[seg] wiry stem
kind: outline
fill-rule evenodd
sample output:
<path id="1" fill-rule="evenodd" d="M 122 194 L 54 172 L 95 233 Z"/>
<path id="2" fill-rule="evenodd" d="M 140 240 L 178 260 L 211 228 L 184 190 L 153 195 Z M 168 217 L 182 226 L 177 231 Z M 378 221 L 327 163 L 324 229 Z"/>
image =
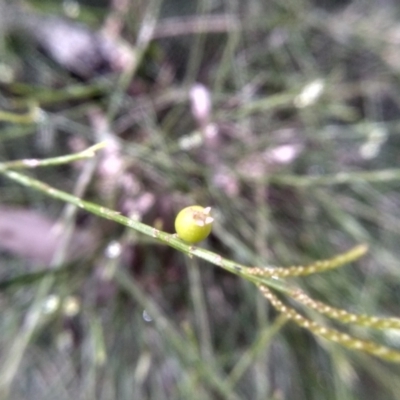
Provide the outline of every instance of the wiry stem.
<path id="1" fill-rule="evenodd" d="M 100 150 L 106 146 L 106 142 L 100 142 L 88 148 L 81 152 L 76 153 L 63 156 L 45 159 L 27 159 L 4 162 L 0 163 L 0 171 L 8 169 L 27 169 L 32 168 L 52 166 L 65 164 L 73 162 L 78 160 L 90 158 L 94 157 L 96 151 Z"/>
<path id="2" fill-rule="evenodd" d="M 400 363 L 400 351 L 381 345 L 372 341 L 359 339 L 345 333 L 339 331 L 332 328 L 326 327 L 306 318 L 290 307 L 284 304 L 276 295 L 272 293 L 270 289 L 263 285 L 258 285 L 262 293 L 271 303 L 275 309 L 293 321 L 300 326 L 310 331 L 315 335 L 339 344 L 347 348 L 372 354 L 382 359 L 393 362 Z"/>
<path id="3" fill-rule="evenodd" d="M 396 181 L 400 180 L 400 169 L 396 168 L 392 169 L 387 169 L 371 171 L 353 172 L 342 172 L 330 175 L 314 176 L 284 175 L 275 175 L 268 178 L 270 182 L 279 185 L 298 187 L 323 186 L 330 186 L 344 184 L 352 184 L 358 182 L 380 182 L 378 183 Z"/>
<path id="4" fill-rule="evenodd" d="M 279 267 L 277 268 L 268 267 L 264 268 L 260 267 L 249 268 L 245 271 L 253 276 L 274 277 L 284 278 L 288 277 L 303 276 L 326 271 L 337 268 L 356 260 L 362 256 L 367 252 L 368 248 L 366 245 L 359 245 L 346 252 L 331 259 L 318 261 L 312 264 L 305 266 Z"/>
<path id="5" fill-rule="evenodd" d="M 322 314 L 346 324 L 353 324 L 381 330 L 384 329 L 400 329 L 400 319 L 391 317 L 385 318 L 378 317 L 365 314 L 355 314 L 348 312 L 345 310 L 332 307 L 322 302 L 315 300 L 310 297 L 300 289 L 296 289 L 289 295 L 294 299 L 300 303 Z"/>
<path id="6" fill-rule="evenodd" d="M 9 112 L 8 111 L 0 110 L 0 121 L 17 124 L 32 124 L 37 123 L 40 119 L 40 115 L 41 113 L 39 108 L 35 105 L 30 105 L 29 110 L 25 113 L 21 114 Z"/>
<path id="7" fill-rule="evenodd" d="M 256 277 L 246 274 L 247 267 L 224 258 L 218 254 L 196 246 L 189 245 L 178 238 L 176 235 L 161 231 L 148 225 L 121 215 L 115 211 L 84 200 L 80 198 L 52 187 L 38 180 L 15 171 L 4 168 L 2 169 L 0 164 L 0 173 L 12 180 L 17 182 L 25 186 L 43 193 L 50 197 L 55 198 L 74 205 L 91 213 L 126 226 L 166 244 L 189 255 L 203 259 L 228 271 L 251 281 L 265 284 L 279 291 L 290 293 L 291 289 L 284 281 L 277 279 L 271 279 L 267 277 Z"/>

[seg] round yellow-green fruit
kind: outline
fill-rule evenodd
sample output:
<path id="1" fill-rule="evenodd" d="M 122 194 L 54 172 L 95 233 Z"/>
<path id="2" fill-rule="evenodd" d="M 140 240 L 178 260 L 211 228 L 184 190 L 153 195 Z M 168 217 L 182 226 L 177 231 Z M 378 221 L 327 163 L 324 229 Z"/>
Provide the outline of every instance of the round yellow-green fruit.
<path id="1" fill-rule="evenodd" d="M 205 239 L 210 233 L 212 229 L 213 218 L 210 216 L 211 208 L 209 207 L 204 208 L 198 205 L 194 205 L 182 209 L 178 214 L 175 220 L 175 229 L 179 238 L 188 243 L 197 243 Z"/>

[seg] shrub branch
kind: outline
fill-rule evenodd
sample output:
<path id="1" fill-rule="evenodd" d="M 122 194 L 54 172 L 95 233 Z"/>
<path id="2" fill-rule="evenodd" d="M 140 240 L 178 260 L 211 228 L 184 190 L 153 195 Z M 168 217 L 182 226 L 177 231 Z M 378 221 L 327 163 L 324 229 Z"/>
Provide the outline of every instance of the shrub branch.
<path id="1" fill-rule="evenodd" d="M 25 174 L 15 171 L 15 169 L 53 166 L 73 162 L 80 159 L 93 157 L 96 151 L 104 147 L 106 143 L 99 143 L 79 153 L 41 160 L 22 160 L 0 163 L 0 174 L 20 184 L 43 193 L 51 197 L 76 206 L 101 217 L 126 226 L 155 239 L 188 255 L 200 258 L 252 282 L 258 287 L 265 298 L 269 300 L 276 310 L 287 318 L 292 320 L 298 325 L 308 330 L 317 336 L 330 340 L 350 349 L 369 353 L 388 361 L 400 363 L 400 351 L 382 345 L 372 341 L 359 339 L 306 318 L 288 305 L 284 304 L 272 290 L 279 292 L 295 300 L 301 304 L 326 316 L 344 323 L 363 326 L 378 329 L 400 329 L 400 319 L 394 318 L 382 318 L 373 316 L 353 314 L 341 309 L 335 308 L 311 298 L 298 288 L 286 282 L 283 278 L 297 276 L 304 276 L 322 272 L 339 267 L 356 260 L 365 254 L 367 250 L 367 245 L 359 245 L 344 253 L 327 260 L 318 261 L 309 265 L 284 268 L 267 266 L 263 267 L 249 267 L 224 258 L 218 254 L 183 242 L 174 234 L 164 232 L 136 220 L 125 217 L 115 211 L 87 201 L 50 186 Z"/>

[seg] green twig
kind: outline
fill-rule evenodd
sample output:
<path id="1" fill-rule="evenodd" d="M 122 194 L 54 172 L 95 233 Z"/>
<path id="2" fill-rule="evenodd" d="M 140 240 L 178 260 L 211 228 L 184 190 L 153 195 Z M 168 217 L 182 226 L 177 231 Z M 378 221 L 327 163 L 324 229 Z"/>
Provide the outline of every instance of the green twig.
<path id="1" fill-rule="evenodd" d="M 368 247 L 365 245 L 359 245 L 346 252 L 338 255 L 330 259 L 317 261 L 314 263 L 304 266 L 280 267 L 275 267 L 259 268 L 261 267 L 248 268 L 247 273 L 255 276 L 276 277 L 282 278 L 291 277 L 304 276 L 327 271 L 341 267 L 354 261 L 361 257 L 368 251 Z"/>
<path id="2" fill-rule="evenodd" d="M 35 105 L 30 105 L 28 112 L 21 114 L 4 111 L 0 109 L 0 121 L 16 124 L 34 124 L 38 122 L 40 118 L 41 113 L 39 108 Z"/>
<path id="3" fill-rule="evenodd" d="M 166 244 L 190 256 L 194 256 L 203 259 L 232 273 L 255 283 L 261 283 L 281 292 L 290 293 L 292 290 L 289 285 L 280 279 L 254 276 L 246 272 L 247 266 L 239 264 L 233 261 L 224 258 L 217 254 L 199 247 L 190 245 L 177 238 L 176 235 L 167 233 L 140 222 L 121 215 L 115 211 L 81 199 L 68 193 L 59 190 L 31 177 L 12 170 L 0 168 L 0 173 L 12 180 L 17 182 L 25 186 L 44 193 L 49 196 L 74 205 L 89 212 L 104 218 L 126 226 Z M 76 160 L 76 154 L 69 159 Z"/>
<path id="4" fill-rule="evenodd" d="M 336 174 L 319 176 L 310 176 L 282 175 L 279 174 L 268 177 L 268 182 L 280 185 L 298 187 L 323 186 L 329 186 L 343 184 L 350 184 L 358 182 L 387 182 L 400 180 L 400 169 L 396 168 L 388 169 L 372 171 L 356 172 L 341 172 Z"/>
<path id="5" fill-rule="evenodd" d="M 369 340 L 360 339 L 332 328 L 321 325 L 317 322 L 310 320 L 306 318 L 295 310 L 285 304 L 265 286 L 259 284 L 259 288 L 264 296 L 269 300 L 276 310 L 295 322 L 298 325 L 310 331 L 315 335 L 339 344 L 347 348 L 375 355 L 380 358 L 391 362 L 400 363 L 400 351 Z"/>
<path id="6" fill-rule="evenodd" d="M 291 293 L 290 297 L 307 307 L 342 323 L 346 324 L 350 324 L 383 330 L 390 329 L 400 329 L 400 319 L 392 317 L 380 317 L 363 314 L 354 314 L 342 309 L 332 307 L 322 302 L 315 300 L 298 288 Z"/>
<path id="7" fill-rule="evenodd" d="M 95 154 L 95 152 L 105 147 L 107 142 L 100 142 L 88 148 L 81 152 L 58 157 L 43 159 L 28 159 L 18 160 L 0 163 L 0 171 L 11 169 L 19 169 L 32 168 L 52 166 L 65 164 L 73 162 L 79 160 L 83 159 L 92 158 Z"/>

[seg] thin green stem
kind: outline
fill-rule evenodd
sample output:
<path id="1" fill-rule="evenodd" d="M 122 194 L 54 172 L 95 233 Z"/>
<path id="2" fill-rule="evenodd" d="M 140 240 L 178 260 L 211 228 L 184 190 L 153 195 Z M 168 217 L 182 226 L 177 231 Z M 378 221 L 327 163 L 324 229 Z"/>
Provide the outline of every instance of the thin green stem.
<path id="1" fill-rule="evenodd" d="M 392 317 L 380 317 L 363 314 L 356 314 L 345 311 L 347 310 L 332 307 L 322 302 L 312 299 L 300 289 L 296 289 L 291 293 L 290 297 L 307 307 L 338 321 L 345 324 L 350 324 L 368 327 L 371 328 L 383 330 L 388 329 L 400 329 L 400 319 Z"/>
<path id="2" fill-rule="evenodd" d="M 242 277 L 254 283 L 261 283 L 281 292 L 290 293 L 292 289 L 287 283 L 279 279 L 253 276 L 245 271 L 248 267 L 222 257 L 218 254 L 195 246 L 190 245 L 178 239 L 176 235 L 161 231 L 150 226 L 121 215 L 115 211 L 81 199 L 63 191 L 59 190 L 31 177 L 12 170 L 0 168 L 0 173 L 12 180 L 30 188 L 46 194 L 50 197 L 55 198 L 74 205 L 91 213 L 126 226 L 166 244 L 190 256 L 194 256 L 205 260 L 234 274 Z"/>
<path id="3" fill-rule="evenodd" d="M 40 118 L 40 109 L 35 105 L 30 105 L 28 112 L 21 114 L 4 111 L 0 109 L 0 122 L 2 121 L 15 124 L 34 124 L 38 122 Z"/>
<path id="4" fill-rule="evenodd" d="M 396 168 L 391 169 L 386 169 L 373 171 L 355 172 L 343 172 L 331 175 L 315 176 L 278 175 L 273 175 L 268 178 L 268 182 L 280 185 L 298 187 L 323 186 L 329 186 L 343 184 L 350 184 L 360 182 L 375 182 L 382 183 L 380 182 L 400 181 L 400 169 Z"/>
<path id="5" fill-rule="evenodd" d="M 263 268 L 259 267 L 249 268 L 246 272 L 255 276 L 274 277 L 284 278 L 291 277 L 304 276 L 327 271 L 341 267 L 360 258 L 368 251 L 368 247 L 365 245 L 358 245 L 346 252 L 338 255 L 330 259 L 317 261 L 311 264 L 304 266 L 278 267 L 270 268 L 272 267 Z"/>
<path id="6" fill-rule="evenodd" d="M 310 331 L 315 335 L 339 344 L 350 349 L 372 354 L 380 358 L 391 362 L 400 363 L 400 351 L 369 340 L 363 340 L 329 327 L 323 326 L 316 322 L 306 318 L 295 310 L 285 304 L 273 293 L 265 286 L 259 284 L 259 288 L 264 296 L 269 300 L 276 310 L 295 322 L 298 325 Z"/>
<path id="7" fill-rule="evenodd" d="M 200 268 L 196 259 L 188 259 L 188 274 L 191 292 L 192 301 L 195 314 L 200 345 L 202 357 L 209 363 L 214 363 L 211 333 L 207 310 L 207 306 L 204 294 L 204 291 L 201 278 Z"/>
<path id="8" fill-rule="evenodd" d="M 0 171 L 8 169 L 22 169 L 42 167 L 52 166 L 66 164 L 79 160 L 84 159 L 91 158 L 95 156 L 95 152 L 105 147 L 107 143 L 105 142 L 100 142 L 88 148 L 81 152 L 76 153 L 58 157 L 43 159 L 29 159 L 17 160 L 6 162 L 0 163 Z"/>

